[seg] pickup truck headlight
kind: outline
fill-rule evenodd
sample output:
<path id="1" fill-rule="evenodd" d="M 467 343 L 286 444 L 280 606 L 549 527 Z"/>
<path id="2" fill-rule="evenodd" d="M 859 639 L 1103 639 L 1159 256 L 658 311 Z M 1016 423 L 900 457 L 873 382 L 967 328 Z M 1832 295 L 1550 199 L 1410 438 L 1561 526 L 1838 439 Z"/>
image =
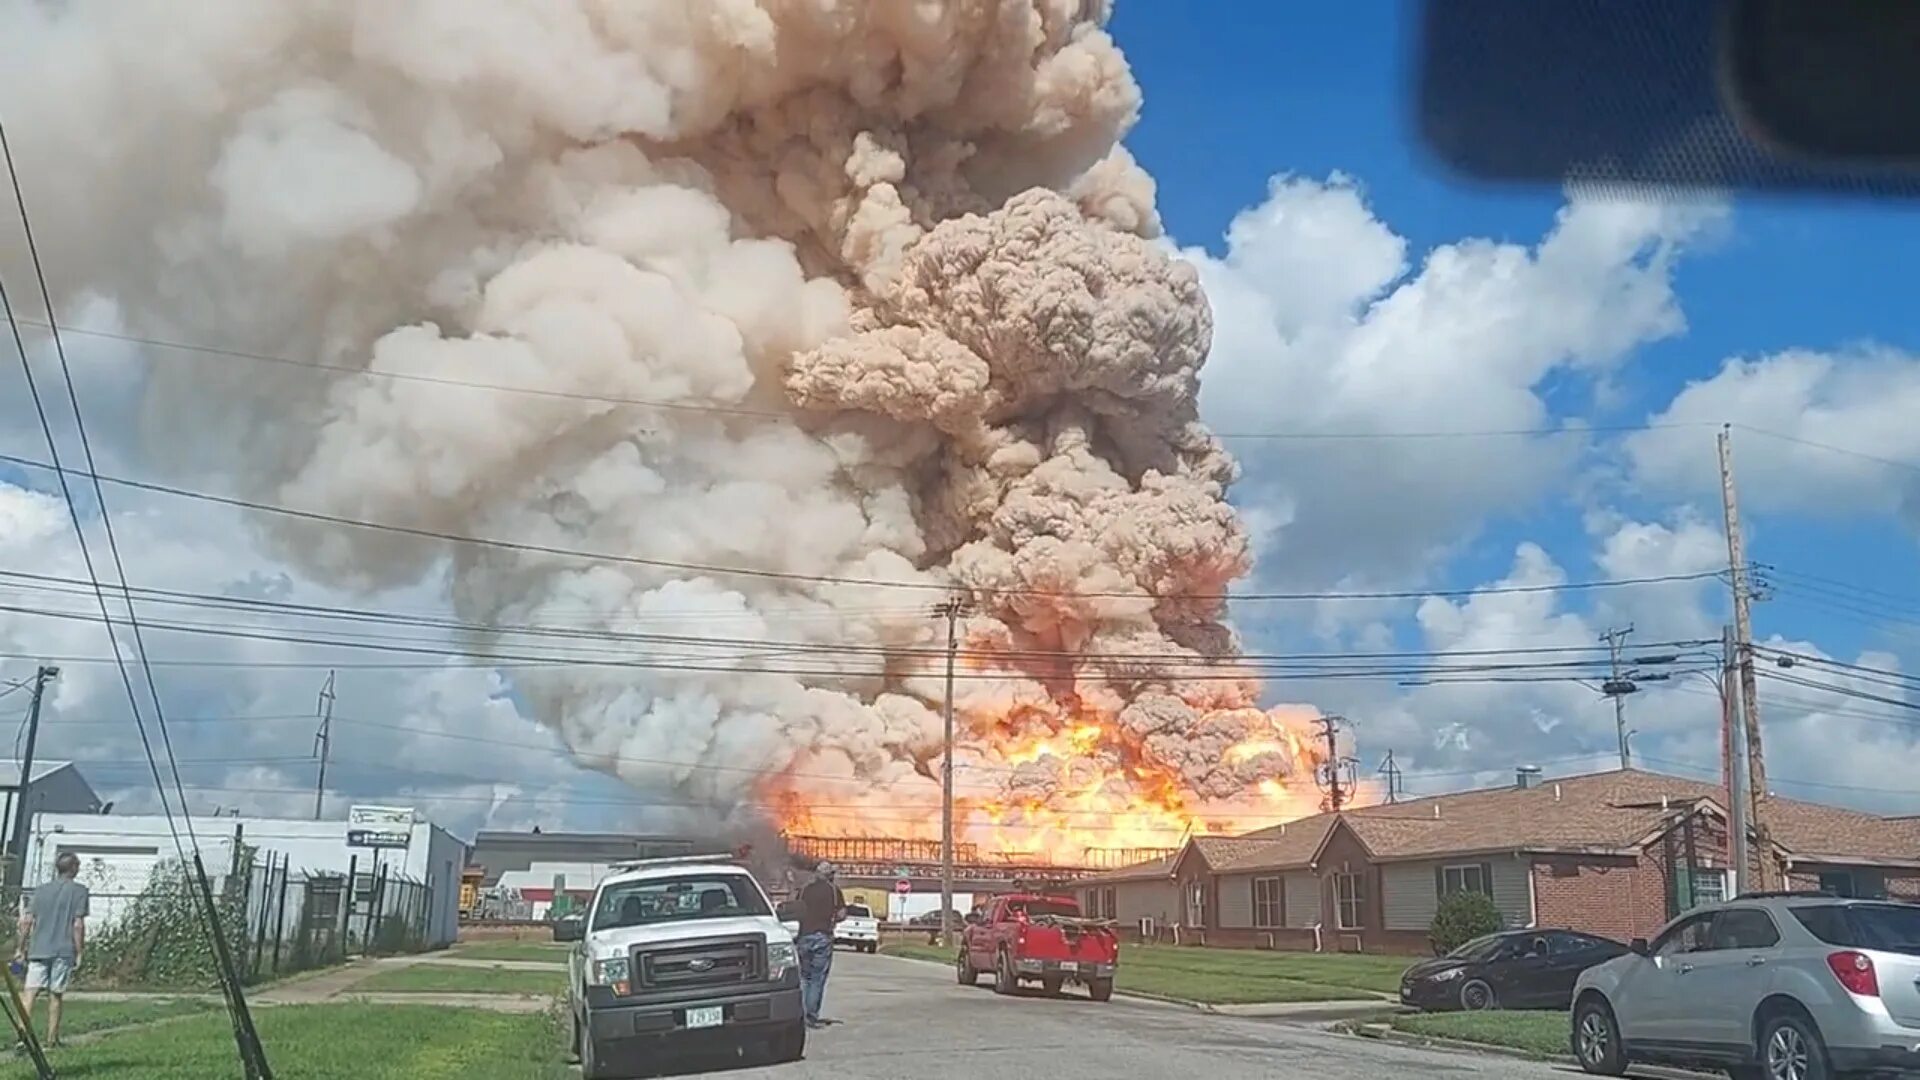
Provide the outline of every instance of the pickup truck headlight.
<path id="1" fill-rule="evenodd" d="M 770 942 L 767 947 L 767 958 L 768 976 L 770 980 L 779 980 L 790 970 L 797 966 L 798 959 L 796 946 L 791 942 Z"/>
<path id="2" fill-rule="evenodd" d="M 630 990 L 630 960 L 622 955 L 608 958 L 593 960 L 591 967 L 591 982 L 595 985 L 610 987 L 616 995 L 626 995 Z"/>

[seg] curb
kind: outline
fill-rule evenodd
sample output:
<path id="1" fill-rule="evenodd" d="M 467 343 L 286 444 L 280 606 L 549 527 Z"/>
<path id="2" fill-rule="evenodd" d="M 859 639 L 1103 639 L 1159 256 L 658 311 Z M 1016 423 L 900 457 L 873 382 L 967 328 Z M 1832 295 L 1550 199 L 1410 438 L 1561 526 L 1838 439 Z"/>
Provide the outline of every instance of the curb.
<path id="1" fill-rule="evenodd" d="M 1334 1024 L 1330 1030 L 1346 1035 L 1412 1047 L 1464 1054 L 1501 1057 L 1550 1064 L 1570 1068 L 1579 1068 L 1578 1062 L 1570 1055 L 1544 1055 L 1516 1048 L 1404 1032 L 1383 1024 L 1355 1023 Z M 1700 1080 L 1705 1076 L 1720 1076 L 1718 1072 L 1704 1073 L 1663 1066 L 1634 1065 L 1634 1075 L 1669 1080 Z"/>
<path id="2" fill-rule="evenodd" d="M 1403 1045 L 1465 1053 L 1494 1056 L 1572 1066 L 1578 1064 L 1571 1055 L 1545 1055 L 1517 1048 L 1404 1032 L 1385 1024 L 1350 1023 L 1336 1026 L 1334 1030 L 1354 1036 Z"/>

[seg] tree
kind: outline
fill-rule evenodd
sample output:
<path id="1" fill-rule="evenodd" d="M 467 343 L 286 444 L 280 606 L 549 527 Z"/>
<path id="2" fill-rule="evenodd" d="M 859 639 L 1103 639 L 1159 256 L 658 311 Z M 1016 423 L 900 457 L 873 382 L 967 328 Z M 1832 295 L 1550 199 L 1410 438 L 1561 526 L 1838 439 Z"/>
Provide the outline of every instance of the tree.
<path id="1" fill-rule="evenodd" d="M 1476 890 L 1458 890 L 1442 896 L 1430 928 L 1430 939 L 1437 953 L 1444 954 L 1473 939 L 1503 929 L 1503 918 L 1489 895 Z"/>

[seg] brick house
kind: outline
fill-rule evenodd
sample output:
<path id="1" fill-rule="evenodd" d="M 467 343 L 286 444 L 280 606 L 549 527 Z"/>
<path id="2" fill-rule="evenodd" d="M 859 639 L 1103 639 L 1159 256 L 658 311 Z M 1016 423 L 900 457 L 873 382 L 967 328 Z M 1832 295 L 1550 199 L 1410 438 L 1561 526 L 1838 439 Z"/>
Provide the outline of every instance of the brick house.
<path id="1" fill-rule="evenodd" d="M 1084 906 L 1167 941 L 1244 947 L 1411 953 L 1428 952 L 1427 932 L 1441 895 L 1462 889 L 1486 892 L 1511 927 L 1559 926 L 1621 939 L 1652 935 L 1673 915 L 1727 895 L 1729 856 L 1722 788 L 1698 781 L 1635 770 L 1617 770 L 1541 782 L 1524 770 L 1514 785 L 1321 814 L 1238 837 L 1194 837 L 1172 856 L 1079 881 Z M 1920 897 L 1920 821 L 1884 818 L 1835 807 L 1775 798 L 1768 803 L 1775 858 L 1797 888 L 1823 888 L 1846 895 Z"/>

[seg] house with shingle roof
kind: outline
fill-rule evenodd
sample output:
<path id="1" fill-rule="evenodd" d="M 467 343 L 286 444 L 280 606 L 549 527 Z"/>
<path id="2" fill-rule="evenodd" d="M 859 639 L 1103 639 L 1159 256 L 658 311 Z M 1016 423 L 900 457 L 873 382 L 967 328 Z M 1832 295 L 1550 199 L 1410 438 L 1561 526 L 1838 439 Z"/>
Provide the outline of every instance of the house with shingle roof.
<path id="1" fill-rule="evenodd" d="M 1525 769 L 1511 785 L 1325 813 L 1237 837 L 1194 836 L 1175 855 L 1079 881 L 1084 906 L 1164 940 L 1247 947 L 1421 953 L 1441 896 L 1460 889 L 1486 892 L 1510 927 L 1561 927 L 1617 938 L 1649 937 L 1681 911 L 1728 896 L 1730 882 L 1724 788 L 1697 780 L 1629 769 L 1544 780 Z M 1796 888 L 1819 888 L 1845 895 L 1920 898 L 1920 820 L 1879 817 L 1848 809 L 1773 797 L 1766 802 L 1773 857 Z"/>

